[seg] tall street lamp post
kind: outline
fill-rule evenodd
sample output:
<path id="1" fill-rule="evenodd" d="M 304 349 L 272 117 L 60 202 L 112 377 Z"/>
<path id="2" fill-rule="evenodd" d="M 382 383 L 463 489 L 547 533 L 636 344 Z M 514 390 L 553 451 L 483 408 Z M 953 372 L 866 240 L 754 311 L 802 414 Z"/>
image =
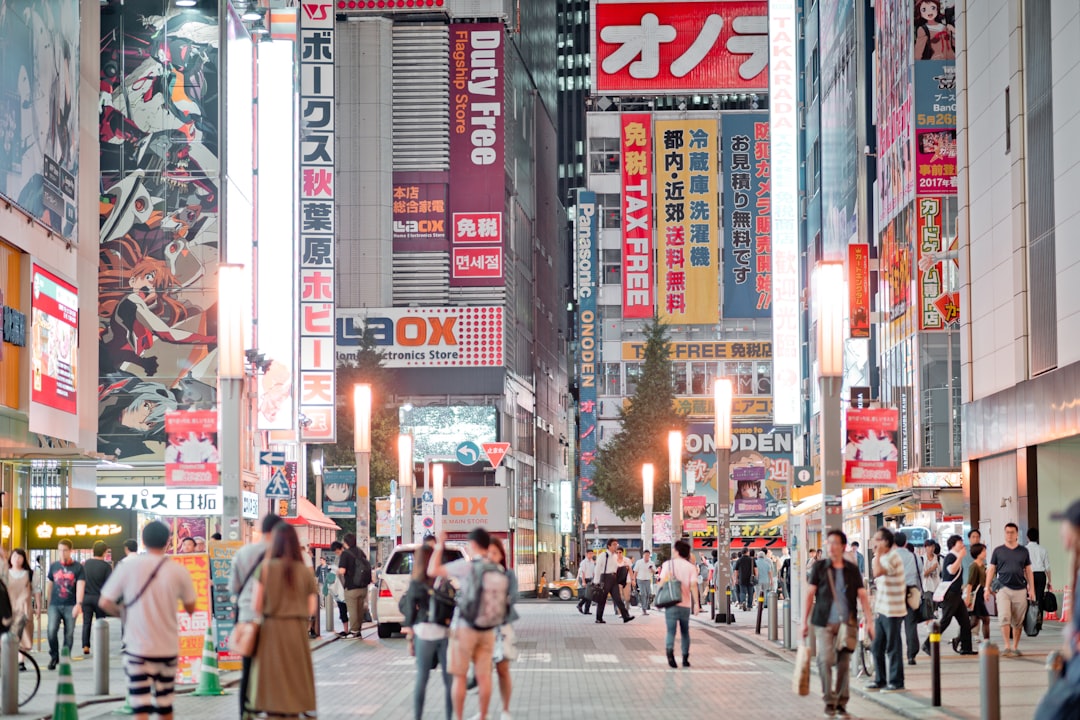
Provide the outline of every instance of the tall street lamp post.
<path id="1" fill-rule="evenodd" d="M 323 495 L 324 487 L 323 483 L 324 463 L 324 450 L 320 447 L 316 447 L 310 450 L 310 462 L 312 473 L 315 479 L 315 505 L 321 512 L 323 507 Z"/>
<path id="2" fill-rule="evenodd" d="M 241 541 L 242 484 L 241 477 L 241 457 L 244 433 L 243 420 L 243 395 L 245 379 L 243 325 L 250 299 L 245 296 L 244 266 L 236 264 L 220 264 L 218 280 L 218 372 L 221 413 L 221 470 L 223 501 L 222 523 L 225 540 Z"/>
<path id="3" fill-rule="evenodd" d="M 414 482 L 413 453 L 413 437 L 408 434 L 401 434 L 398 438 L 398 483 L 402 498 L 401 543 L 411 543 L 413 539 L 412 522 L 413 518 L 412 505 L 412 493 Z"/>
<path id="4" fill-rule="evenodd" d="M 444 467 L 442 463 L 434 463 L 432 466 L 432 475 L 434 510 L 434 531 L 437 539 L 442 531 L 442 516 L 444 476 Z"/>
<path id="5" fill-rule="evenodd" d="M 682 532 L 681 513 L 682 458 L 683 438 L 681 431 L 674 430 L 669 432 L 668 437 L 669 463 L 669 480 L 671 499 L 671 558 L 675 557 L 674 543 L 681 539 Z"/>
<path id="6" fill-rule="evenodd" d="M 358 545 L 369 557 L 373 557 L 370 551 L 370 478 L 372 390 L 370 384 L 354 384 L 353 400 L 354 404 L 354 448 L 356 463 L 356 532 Z"/>
<path id="7" fill-rule="evenodd" d="M 650 462 L 642 465 L 643 498 L 644 512 L 643 516 L 642 537 L 643 552 L 652 550 L 653 536 L 652 520 L 654 500 L 654 466 Z"/>
<path id="8" fill-rule="evenodd" d="M 841 498 L 843 485 L 841 423 L 841 390 L 843 370 L 843 332 L 844 272 L 843 265 L 838 263 L 823 263 L 816 269 L 813 298 L 818 308 L 817 343 L 818 364 L 821 387 L 820 440 L 823 473 L 822 490 L 822 535 L 834 529 L 841 530 L 843 525 Z"/>
<path id="9" fill-rule="evenodd" d="M 732 413 L 732 386 L 729 378 L 718 378 L 714 385 L 714 442 L 717 460 L 715 470 L 717 490 L 717 560 L 714 572 L 715 586 L 712 606 L 715 622 L 728 624 L 733 622 L 730 601 L 731 578 L 729 553 L 730 541 L 730 465 Z M 725 599 L 724 613 L 718 610 L 721 598 Z"/>

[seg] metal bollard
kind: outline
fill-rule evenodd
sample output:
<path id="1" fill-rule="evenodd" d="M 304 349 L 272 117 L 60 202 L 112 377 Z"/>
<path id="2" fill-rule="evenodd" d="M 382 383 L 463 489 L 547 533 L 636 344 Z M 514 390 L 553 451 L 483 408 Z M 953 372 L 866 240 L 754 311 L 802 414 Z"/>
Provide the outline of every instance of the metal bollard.
<path id="1" fill-rule="evenodd" d="M 980 685 L 982 689 L 981 720 L 1000 720 L 1001 716 L 1000 700 L 999 653 L 997 646 L 988 640 L 980 644 Z"/>
<path id="2" fill-rule="evenodd" d="M 783 602 L 782 608 L 783 616 L 783 625 L 784 647 L 788 650 L 793 650 L 795 646 L 794 644 L 791 607 L 791 600 L 786 598 Z"/>
<path id="3" fill-rule="evenodd" d="M 1064 667 L 1064 659 L 1059 651 L 1053 651 L 1047 656 L 1046 665 L 1048 684 L 1048 689 L 1052 688 L 1062 678 Z"/>
<path id="4" fill-rule="evenodd" d="M 329 594 L 324 595 L 325 619 L 324 623 L 325 631 L 326 632 L 333 635 L 335 624 L 334 616 L 334 611 L 336 607 L 336 600 Z"/>
<path id="5" fill-rule="evenodd" d="M 19 669 L 18 640 L 13 633 L 7 632 L 0 639 L 0 684 L 0 713 L 7 715 L 18 713 L 18 697 Z"/>
<path id="6" fill-rule="evenodd" d="M 93 626 L 92 637 L 94 680 L 94 695 L 109 695 L 110 639 L 110 633 L 109 620 L 99 617 Z"/>
<path id="7" fill-rule="evenodd" d="M 931 697 L 933 707 L 941 707 L 941 686 L 940 645 L 941 635 L 940 624 L 936 621 L 932 623 L 928 641 L 931 654 Z"/>
<path id="8" fill-rule="evenodd" d="M 775 591 L 770 591 L 767 595 L 768 617 L 768 638 L 770 642 L 776 642 L 778 639 L 778 629 L 777 624 L 778 616 L 776 604 L 777 602 L 777 596 Z"/>
<path id="9" fill-rule="evenodd" d="M 757 613 L 755 634 L 761 635 L 762 617 L 763 613 L 765 596 L 763 591 L 761 591 L 758 596 Z"/>

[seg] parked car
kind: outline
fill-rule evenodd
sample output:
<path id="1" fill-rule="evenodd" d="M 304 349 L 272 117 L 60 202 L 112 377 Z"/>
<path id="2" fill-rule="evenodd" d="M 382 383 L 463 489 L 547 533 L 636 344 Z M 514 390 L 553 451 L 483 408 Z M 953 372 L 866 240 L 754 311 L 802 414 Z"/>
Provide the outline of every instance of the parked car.
<path id="1" fill-rule="evenodd" d="M 576 598 L 578 589 L 576 579 L 557 579 L 547 584 L 548 596 L 552 599 L 556 598 L 564 601 Z"/>
<path id="2" fill-rule="evenodd" d="M 413 568 L 413 560 L 417 544 L 411 543 L 396 546 L 384 565 L 376 582 L 377 594 L 375 609 L 378 636 L 383 639 L 388 638 L 393 634 L 401 632 L 401 624 L 404 619 L 399 608 L 400 600 L 408 588 Z M 451 542 L 446 545 L 443 552 L 443 561 L 445 564 L 468 556 L 464 544 Z"/>

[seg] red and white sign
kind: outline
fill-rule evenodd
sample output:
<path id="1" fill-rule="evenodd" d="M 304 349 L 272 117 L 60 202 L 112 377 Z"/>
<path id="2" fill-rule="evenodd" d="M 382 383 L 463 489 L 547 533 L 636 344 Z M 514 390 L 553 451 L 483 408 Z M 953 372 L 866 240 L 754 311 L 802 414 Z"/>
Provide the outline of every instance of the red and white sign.
<path id="1" fill-rule="evenodd" d="M 623 155 L 622 170 L 622 215 L 624 243 L 623 254 L 623 318 L 652 318 L 653 304 L 652 186 L 652 118 L 650 114 L 622 114 L 620 138 Z"/>
<path id="2" fill-rule="evenodd" d="M 502 231 L 502 212 L 487 212 L 483 213 L 473 212 L 471 213 L 453 213 L 452 238 L 454 244 L 466 244 L 471 243 L 490 244 L 495 243 L 501 245 Z"/>
<path id="3" fill-rule="evenodd" d="M 452 278 L 459 279 L 496 279 L 503 277 L 502 252 L 502 247 L 454 247 L 452 255 Z"/>
<path id="4" fill-rule="evenodd" d="M 486 443 L 482 443 L 482 448 L 489 460 L 493 468 L 497 468 L 501 463 L 504 457 L 510 448 L 510 442 L 490 442 Z"/>
<path id="5" fill-rule="evenodd" d="M 872 409 L 849 409 L 846 414 L 846 428 L 847 434 L 845 446 L 844 487 L 894 487 L 897 483 L 897 464 L 899 453 L 897 443 L 899 412 L 897 408 L 876 408 Z"/>
<path id="6" fill-rule="evenodd" d="M 691 92 L 765 91 L 768 87 L 769 33 L 767 0 L 691 0 L 657 3 L 650 0 L 624 0 L 620 2 L 594 2 L 592 14 L 592 60 L 594 92 Z"/>
<path id="7" fill-rule="evenodd" d="M 217 412 L 213 410 L 175 411 L 165 415 L 165 429 L 168 442 L 164 455 L 166 486 L 213 486 L 218 484 L 218 465 L 220 458 L 217 442 Z"/>
<path id="8" fill-rule="evenodd" d="M 869 267 L 869 245 L 862 243 L 853 243 L 848 246 L 848 274 L 850 333 L 851 338 L 869 338 L 870 334 Z"/>
<path id="9" fill-rule="evenodd" d="M 78 291 L 76 287 L 36 264 L 32 267 L 31 330 L 30 342 L 31 360 L 31 401 L 74 415 L 77 412 Z"/>

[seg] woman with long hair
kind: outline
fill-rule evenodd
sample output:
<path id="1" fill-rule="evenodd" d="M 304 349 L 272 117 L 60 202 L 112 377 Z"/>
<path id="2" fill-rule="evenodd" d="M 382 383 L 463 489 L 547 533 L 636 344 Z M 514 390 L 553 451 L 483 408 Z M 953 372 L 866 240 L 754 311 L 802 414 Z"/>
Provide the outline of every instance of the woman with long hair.
<path id="1" fill-rule="evenodd" d="M 447 720 L 451 720 L 452 714 L 451 678 L 447 670 L 448 628 L 453 612 L 453 601 L 444 596 L 435 597 L 434 579 L 426 573 L 433 549 L 425 544 L 417 548 L 414 556 L 412 576 L 404 600 L 403 627 L 416 660 L 417 674 L 413 693 L 414 719 L 421 720 L 430 672 L 437 666 L 441 667 L 444 690 L 445 712 Z M 448 583 L 448 579 L 442 578 L 439 583 Z"/>
<path id="2" fill-rule="evenodd" d="M 506 623 L 496 629 L 496 642 L 493 657 L 498 678 L 500 695 L 503 707 L 499 720 L 511 720 L 509 709 L 512 690 L 512 680 L 510 672 L 510 662 L 518 657 L 514 641 L 514 633 L 511 623 L 519 618 L 514 605 L 518 590 L 518 582 L 515 573 L 508 568 L 505 548 L 500 538 L 492 537 L 489 545 L 488 554 L 489 561 L 500 566 L 509 579 L 508 595 L 510 603 L 506 618 Z"/>
<path id="3" fill-rule="evenodd" d="M 291 525 L 282 522 L 274 529 L 266 558 L 256 573 L 252 604 L 254 610 L 262 619 L 248 692 L 248 706 L 251 712 L 300 717 L 312 716 L 317 708 L 310 645 L 307 635 L 308 619 L 318 611 L 314 575 L 304 561 L 296 531 Z"/>
<path id="4" fill-rule="evenodd" d="M 660 586 L 672 579 L 680 581 L 682 594 L 679 603 L 665 608 L 666 624 L 667 630 L 665 644 L 666 653 L 669 666 L 673 668 L 678 667 L 674 656 L 674 643 L 677 626 L 681 635 L 682 667 L 689 667 L 689 650 L 690 646 L 689 627 L 690 616 L 694 605 L 694 595 L 697 591 L 697 572 L 695 567 L 690 561 L 690 544 L 683 540 L 679 540 L 674 544 L 675 556 L 661 567 Z"/>
<path id="5" fill-rule="evenodd" d="M 26 552 L 21 548 L 15 548 L 8 559 L 7 586 L 13 614 L 11 630 L 20 640 L 20 649 L 31 651 L 33 628 L 32 620 L 33 574 Z"/>

